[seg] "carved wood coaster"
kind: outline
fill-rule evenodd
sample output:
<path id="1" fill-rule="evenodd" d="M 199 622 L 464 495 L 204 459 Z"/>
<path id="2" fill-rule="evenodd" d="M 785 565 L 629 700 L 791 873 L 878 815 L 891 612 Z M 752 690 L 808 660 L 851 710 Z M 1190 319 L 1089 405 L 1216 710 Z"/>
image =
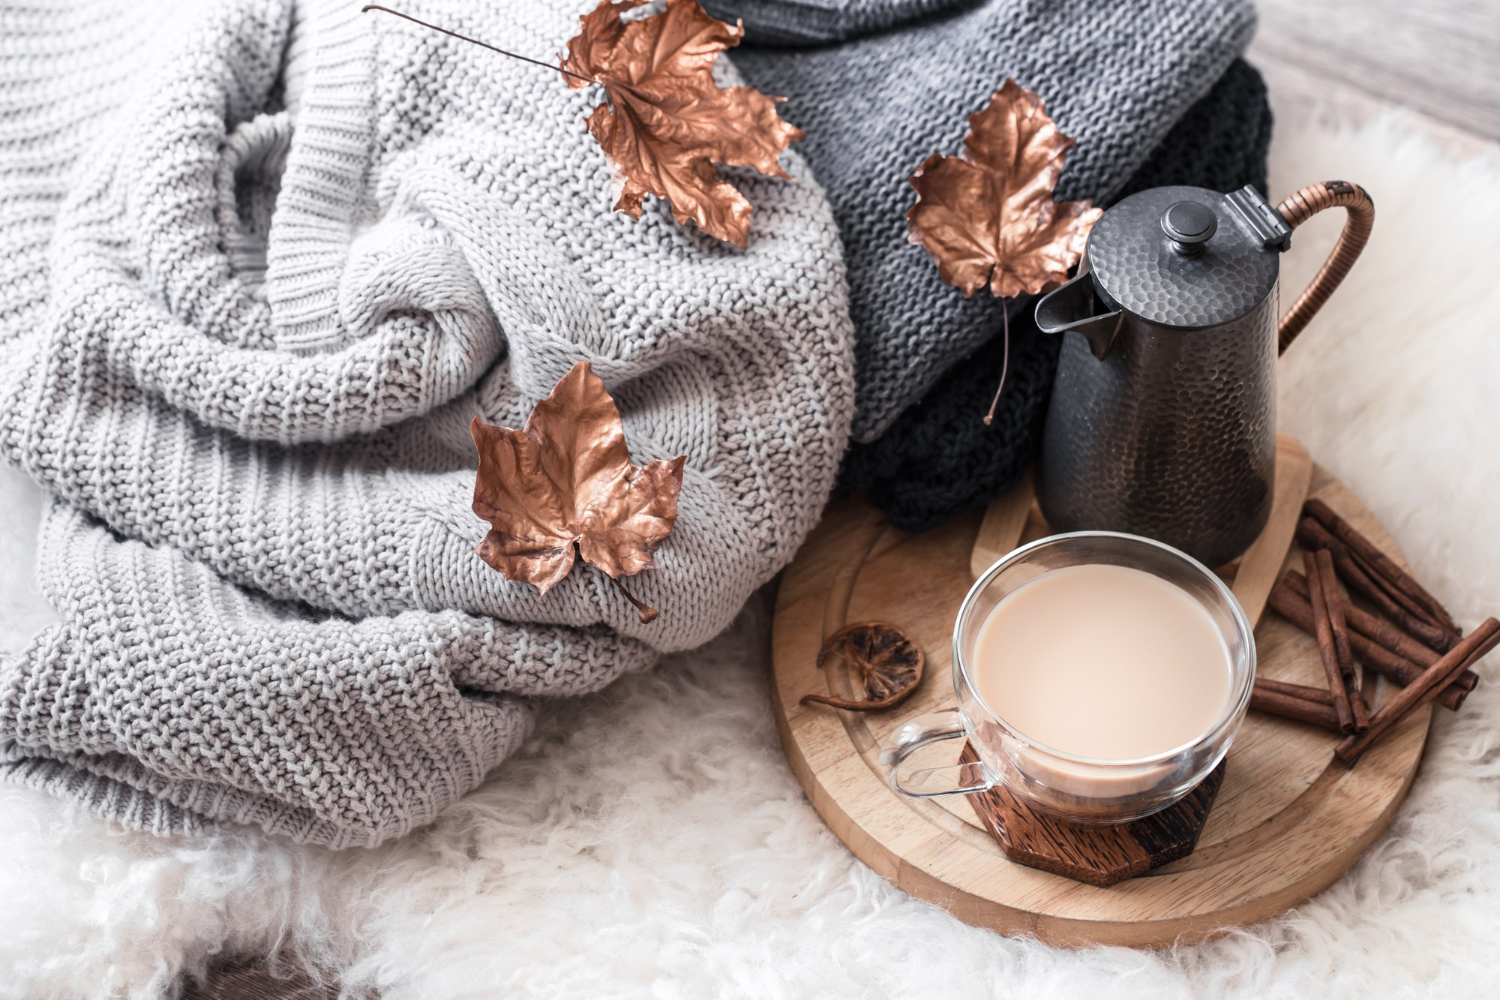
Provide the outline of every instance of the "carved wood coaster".
<path id="1" fill-rule="evenodd" d="M 1223 780 L 1225 765 L 1222 761 L 1201 783 L 1178 802 L 1164 810 L 1132 822 L 1106 826 L 1081 825 L 1033 811 L 1002 784 L 968 796 L 981 823 L 1011 861 L 1100 887 L 1108 887 L 1189 855 L 1193 851 Z M 959 759 L 961 763 L 978 763 L 978 755 L 966 741 Z"/>

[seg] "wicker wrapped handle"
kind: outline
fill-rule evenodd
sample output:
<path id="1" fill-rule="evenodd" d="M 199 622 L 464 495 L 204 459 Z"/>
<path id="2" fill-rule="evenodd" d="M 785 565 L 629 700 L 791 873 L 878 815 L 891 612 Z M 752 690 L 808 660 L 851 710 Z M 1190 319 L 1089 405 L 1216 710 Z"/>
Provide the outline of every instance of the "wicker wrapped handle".
<path id="1" fill-rule="evenodd" d="M 1358 185 L 1343 181 L 1325 181 L 1304 187 L 1282 201 L 1275 209 L 1293 230 L 1319 212 L 1339 206 L 1347 209 L 1347 219 L 1343 230 L 1332 252 L 1308 287 L 1280 319 L 1278 327 L 1278 352 L 1284 352 L 1342 281 L 1365 246 L 1374 223 L 1374 204 L 1368 193 Z"/>

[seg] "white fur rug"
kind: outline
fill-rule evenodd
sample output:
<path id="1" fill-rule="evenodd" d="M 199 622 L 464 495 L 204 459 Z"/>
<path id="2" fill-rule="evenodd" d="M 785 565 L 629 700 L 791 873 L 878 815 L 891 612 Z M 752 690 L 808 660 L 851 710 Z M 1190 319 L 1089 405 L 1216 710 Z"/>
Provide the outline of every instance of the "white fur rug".
<path id="1" fill-rule="evenodd" d="M 1500 684 L 1495 665 L 1460 717 L 1440 722 L 1427 763 L 1391 831 L 1342 882 L 1284 917 L 1176 952 L 1063 951 L 974 929 L 893 889 L 846 852 L 807 805 L 781 755 L 767 704 L 765 595 L 732 632 L 705 649 L 545 715 L 531 746 L 432 828 L 372 852 L 297 848 L 244 831 L 174 841 L 127 834 L 32 791 L 0 789 L 0 997 L 157 997 L 217 952 L 274 953 L 286 967 L 309 964 L 388 998 L 549 997 L 1172 997 L 1496 996 L 1500 943 L 1500 765 Z M 1500 607 L 1500 288 L 1500 149 L 1455 165 L 1392 117 L 1358 130 L 1283 128 L 1274 151 L 1273 193 L 1340 176 L 1363 183 L 1379 203 L 1374 241 L 1348 282 L 1284 361 L 1282 422 L 1386 521 L 1421 574 L 1465 623 Z M 29 549 L 38 500 L 28 483 L 5 474 L 0 636 L 15 647 L 47 616 L 29 590 Z M 1321 261 L 1336 227 L 1319 219 L 1299 233 L 1284 279 L 1289 298 Z"/>

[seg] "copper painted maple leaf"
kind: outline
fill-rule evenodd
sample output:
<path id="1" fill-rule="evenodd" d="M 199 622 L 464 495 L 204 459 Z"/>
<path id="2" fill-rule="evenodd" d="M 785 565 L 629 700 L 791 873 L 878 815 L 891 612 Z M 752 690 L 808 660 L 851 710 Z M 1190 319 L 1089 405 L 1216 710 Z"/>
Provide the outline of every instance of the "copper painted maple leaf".
<path id="1" fill-rule="evenodd" d="M 580 361 L 556 385 L 549 396 L 537 404 L 522 431 L 493 425 L 474 417 L 470 428 L 479 456 L 472 510 L 493 526 L 475 552 L 509 580 L 534 584 L 543 595 L 570 572 L 577 555 L 615 580 L 656 566 L 652 552 L 669 535 L 676 518 L 686 456 L 637 466 L 631 462 L 617 405 L 587 361 Z M 655 618 L 657 613 L 631 598 L 645 622 Z"/>
<path id="2" fill-rule="evenodd" d="M 919 200 L 908 212 L 909 239 L 927 250 L 938 266 L 942 280 L 961 289 L 967 297 L 987 285 L 997 297 L 1038 294 L 1062 284 L 1084 250 L 1088 232 L 1102 212 L 1087 201 L 1053 202 L 1053 191 L 1074 140 L 1063 135 L 1049 117 L 1039 96 L 1008 79 L 983 111 L 970 116 L 963 157 L 932 155 L 911 175 Z"/>
<path id="3" fill-rule="evenodd" d="M 598 105 L 585 121 L 606 155 L 613 170 L 615 209 L 639 219 L 645 194 L 668 200 L 679 225 L 691 220 L 712 236 L 746 248 L 752 206 L 737 188 L 719 178 L 714 164 L 752 167 L 764 175 L 790 179 L 779 163 L 779 153 L 805 133 L 780 118 L 775 109 L 780 100 L 748 87 L 717 88 L 711 70 L 719 53 L 741 42 L 743 25 L 732 26 L 708 16 L 695 0 L 668 0 L 662 13 L 626 22 L 621 15 L 649 0 L 605 0 L 581 19 L 580 33 L 568 43 L 568 53 L 561 63 L 570 89 L 581 89 L 591 81 L 604 86 L 609 103 Z"/>

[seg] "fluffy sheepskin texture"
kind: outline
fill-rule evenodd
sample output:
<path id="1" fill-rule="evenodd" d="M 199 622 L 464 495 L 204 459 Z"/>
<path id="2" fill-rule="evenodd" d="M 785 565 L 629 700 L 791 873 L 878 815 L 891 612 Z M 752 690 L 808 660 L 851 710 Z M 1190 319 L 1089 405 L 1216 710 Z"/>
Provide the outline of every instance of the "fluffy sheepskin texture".
<path id="1" fill-rule="evenodd" d="M 527 749 L 430 828 L 378 849 L 331 852 L 237 831 L 166 840 L 125 833 L 34 791 L 0 790 L 0 995 L 7 997 L 160 997 L 218 953 L 273 954 L 285 968 L 307 965 L 393 999 L 489 997 L 1120 997 L 1493 996 L 1500 948 L 1500 757 L 1493 734 L 1500 709 L 1495 663 L 1462 715 L 1439 720 L 1426 764 L 1391 830 L 1342 881 L 1291 913 L 1207 944 L 1156 953 L 1114 949 L 1071 953 L 978 930 L 895 890 L 846 852 L 810 808 L 781 756 L 767 702 L 767 609 L 763 594 L 727 636 L 546 715 Z M 1467 624 L 1500 607 L 1500 335 L 1500 286 L 1489 272 L 1500 259 L 1500 149 L 1454 164 L 1394 117 L 1357 129 L 1284 129 L 1274 151 L 1273 190 L 1279 194 L 1316 179 L 1347 177 L 1367 185 L 1380 206 L 1374 241 L 1348 282 L 1282 364 L 1282 423 L 1368 502 L 1401 542 L 1419 573 Z M 24 571 L 39 498 L 21 478 L 5 477 L 3 639 L 18 644 L 43 618 Z M 1337 226 L 1319 219 L 1300 233 L 1285 275 L 1288 299 L 1320 262 Z"/>

